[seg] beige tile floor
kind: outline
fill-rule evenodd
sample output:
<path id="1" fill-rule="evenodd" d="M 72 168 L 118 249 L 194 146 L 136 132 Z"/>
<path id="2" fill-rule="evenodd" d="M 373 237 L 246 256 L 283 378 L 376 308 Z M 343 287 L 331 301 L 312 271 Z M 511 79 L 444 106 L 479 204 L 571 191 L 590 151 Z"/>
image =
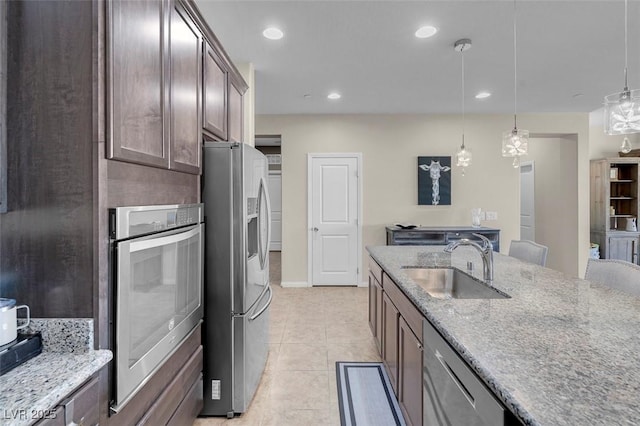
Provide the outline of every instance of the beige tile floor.
<path id="1" fill-rule="evenodd" d="M 340 425 L 335 370 L 335 361 L 380 361 L 368 324 L 368 293 L 366 288 L 346 287 L 280 288 L 279 263 L 279 253 L 271 252 L 271 279 L 274 291 L 274 296 L 271 307 L 270 349 L 265 372 L 253 401 L 246 413 L 233 419 L 219 418 L 207 418 L 197 419 L 193 426 L 235 425 L 276 426 Z"/>

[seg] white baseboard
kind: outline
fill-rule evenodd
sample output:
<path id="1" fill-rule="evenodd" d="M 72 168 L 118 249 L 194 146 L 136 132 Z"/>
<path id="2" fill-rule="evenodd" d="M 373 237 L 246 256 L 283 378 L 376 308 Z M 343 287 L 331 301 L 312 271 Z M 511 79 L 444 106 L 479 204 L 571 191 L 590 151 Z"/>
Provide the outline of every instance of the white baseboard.
<path id="1" fill-rule="evenodd" d="M 357 286 L 360 287 L 368 287 L 368 283 L 367 281 L 363 281 Z"/>
<path id="2" fill-rule="evenodd" d="M 298 281 L 294 281 L 296 282 L 281 282 L 281 287 L 286 288 L 305 288 L 309 287 L 308 282 Z"/>

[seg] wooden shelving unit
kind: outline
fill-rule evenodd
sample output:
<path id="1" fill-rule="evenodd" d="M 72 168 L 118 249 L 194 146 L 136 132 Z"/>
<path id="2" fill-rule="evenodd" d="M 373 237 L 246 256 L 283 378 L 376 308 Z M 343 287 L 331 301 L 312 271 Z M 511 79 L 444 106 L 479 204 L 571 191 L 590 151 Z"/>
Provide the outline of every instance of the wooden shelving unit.
<path id="1" fill-rule="evenodd" d="M 640 157 L 625 157 L 621 158 L 611 158 L 591 161 L 590 178 L 591 195 L 591 241 L 600 244 L 600 258 L 619 259 L 635 263 L 639 262 L 638 252 L 640 244 L 640 233 L 636 231 L 627 231 L 627 219 L 638 218 L 640 194 Z"/>

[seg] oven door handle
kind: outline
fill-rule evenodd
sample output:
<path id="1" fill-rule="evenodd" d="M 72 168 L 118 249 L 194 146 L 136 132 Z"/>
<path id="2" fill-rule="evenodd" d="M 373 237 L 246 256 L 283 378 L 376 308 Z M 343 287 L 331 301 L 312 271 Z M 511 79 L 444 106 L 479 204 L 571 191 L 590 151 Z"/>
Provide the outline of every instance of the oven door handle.
<path id="1" fill-rule="evenodd" d="M 171 244 L 186 240 L 196 235 L 202 231 L 200 225 L 197 225 L 192 228 L 188 228 L 188 230 L 163 237 L 153 238 L 146 239 L 142 241 L 134 241 L 130 242 L 130 252 L 134 252 L 153 248 Z"/>
<path id="2" fill-rule="evenodd" d="M 269 293 L 269 297 L 265 305 L 257 312 L 248 319 L 252 321 L 259 317 L 270 305 L 272 301 L 273 296 L 273 292 L 271 286 L 267 284 L 267 289 Z"/>

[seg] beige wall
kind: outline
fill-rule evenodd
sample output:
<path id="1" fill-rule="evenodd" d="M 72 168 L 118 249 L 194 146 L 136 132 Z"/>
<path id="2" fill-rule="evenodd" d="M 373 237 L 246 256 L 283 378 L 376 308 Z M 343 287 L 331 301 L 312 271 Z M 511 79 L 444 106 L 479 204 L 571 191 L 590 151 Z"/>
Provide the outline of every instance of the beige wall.
<path id="1" fill-rule="evenodd" d="M 561 271 L 573 276 L 578 276 L 578 258 L 575 248 L 578 244 L 578 228 L 576 224 L 576 215 L 578 208 L 577 140 L 575 136 L 568 137 L 536 137 L 530 139 L 528 161 L 533 161 L 535 169 L 535 241 L 549 248 L 547 267 Z"/>
<path id="2" fill-rule="evenodd" d="M 255 89 L 255 72 L 253 63 L 241 62 L 235 64 L 241 75 L 249 87 L 243 97 L 243 104 L 244 124 L 243 129 L 244 143 L 255 146 Z"/>
<path id="3" fill-rule="evenodd" d="M 363 156 L 363 246 L 385 244 L 384 226 L 399 222 L 411 222 L 424 225 L 468 225 L 470 221 L 470 208 L 475 207 L 498 212 L 498 221 L 483 222 L 483 225 L 501 228 L 501 249 L 506 252 L 510 240 L 519 238 L 519 173 L 511 165 L 511 160 L 500 157 L 502 131 L 512 128 L 512 115 L 484 115 L 466 116 L 466 144 L 473 151 L 474 161 L 464 177 L 456 166 L 452 178 L 452 206 L 417 206 L 417 157 L 424 155 L 453 156 L 460 143 L 461 121 L 458 115 L 257 115 L 256 120 L 256 134 L 282 134 L 282 192 L 283 213 L 282 282 L 299 284 L 307 282 L 307 152 L 361 152 Z M 588 202 L 588 114 L 538 114 L 518 116 L 520 127 L 539 134 L 575 134 L 578 138 L 578 209 L 574 226 L 578 235 L 578 269 L 583 272 L 588 256 L 589 243 Z"/>

